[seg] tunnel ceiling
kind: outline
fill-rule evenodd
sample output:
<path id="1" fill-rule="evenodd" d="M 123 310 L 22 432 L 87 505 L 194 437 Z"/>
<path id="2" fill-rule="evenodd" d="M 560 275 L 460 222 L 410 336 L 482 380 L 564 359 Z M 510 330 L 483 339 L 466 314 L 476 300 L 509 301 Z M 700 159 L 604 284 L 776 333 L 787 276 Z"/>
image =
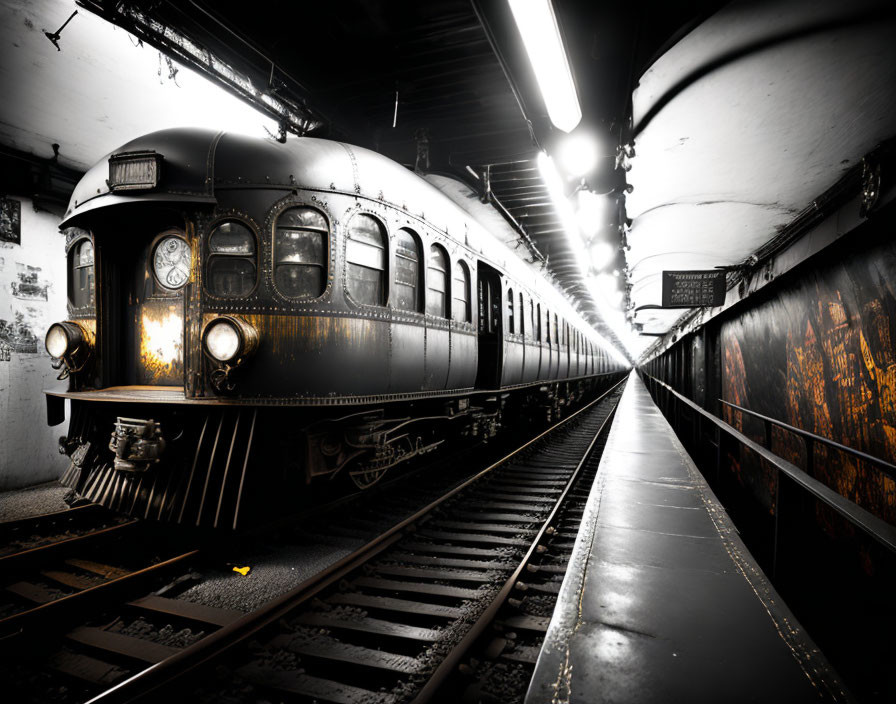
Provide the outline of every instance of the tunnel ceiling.
<path id="1" fill-rule="evenodd" d="M 164 0 L 4 0 L 4 64 L 0 74 L 16 99 L 6 103 L 0 131 L 3 144 L 47 156 L 50 142 L 61 142 L 60 162 L 81 168 L 137 133 L 177 122 L 177 110 L 152 110 L 166 84 L 166 67 L 159 58 L 157 86 L 135 88 L 109 46 L 94 37 L 96 15 L 130 31 L 117 39 L 155 48 L 221 82 L 249 102 L 285 116 L 286 130 L 335 138 L 373 148 L 413 168 L 454 174 L 484 194 L 487 171 L 492 201 L 519 232 L 518 253 L 542 263 L 605 336 L 614 337 L 595 307 L 534 162 L 539 148 L 553 153 L 559 133 L 551 126 L 505 2 L 480 0 L 332 0 L 328 3 L 172 1 Z M 586 182 L 595 192 L 620 194 L 631 184 L 625 203 L 631 227 L 612 267 L 629 272 L 630 308 L 659 304 L 661 270 L 736 266 L 775 236 L 871 148 L 893 134 L 894 72 L 892 9 L 885 2 L 699 2 L 687 4 L 598 3 L 587 0 L 554 0 L 584 113 L 581 129 L 599 138 L 603 157 Z M 645 333 L 667 333 L 684 311 L 647 309 L 633 315 Z M 82 15 L 61 33 L 59 53 L 47 38 L 76 7 Z M 628 173 L 617 167 L 621 144 L 635 144 Z"/>
<path id="2" fill-rule="evenodd" d="M 494 204 L 519 233 L 518 254 L 540 263 L 579 304 L 580 311 L 608 338 L 616 337 L 599 315 L 567 245 L 560 221 L 537 170 L 535 158 L 540 149 L 552 150 L 556 138 L 505 2 L 458 0 L 411 1 L 353 0 L 300 4 L 266 0 L 254 3 L 170 2 L 129 2 L 86 0 L 80 4 L 194 68 L 207 71 L 209 54 L 227 66 L 211 73 L 236 75 L 229 86 L 239 92 L 246 83 L 289 104 L 288 130 L 340 139 L 374 149 L 402 163 L 426 171 L 453 173 L 484 194 L 486 181 Z M 692 2 L 687 11 L 671 8 L 643 23 L 643 3 L 616 7 L 580 0 L 559 0 L 554 3 L 574 68 L 584 115 L 583 127 L 599 136 L 606 153 L 590 182 L 601 191 L 624 187 L 624 175 L 614 167 L 618 143 L 624 138 L 632 79 L 670 39 L 712 12 L 720 2 Z M 624 266 L 620 251 L 615 267 Z"/>
<path id="3" fill-rule="evenodd" d="M 868 153 L 896 133 L 896 26 L 892 4 L 861 2 L 735 2 L 721 10 L 660 57 L 641 78 L 632 100 L 636 150 L 627 179 L 634 189 L 627 199 L 627 214 L 634 221 L 627 238 L 632 302 L 637 306 L 661 303 L 661 271 L 738 266 L 783 230 Z M 649 332 L 667 332 L 683 311 L 650 309 L 638 312 L 633 319 Z"/>

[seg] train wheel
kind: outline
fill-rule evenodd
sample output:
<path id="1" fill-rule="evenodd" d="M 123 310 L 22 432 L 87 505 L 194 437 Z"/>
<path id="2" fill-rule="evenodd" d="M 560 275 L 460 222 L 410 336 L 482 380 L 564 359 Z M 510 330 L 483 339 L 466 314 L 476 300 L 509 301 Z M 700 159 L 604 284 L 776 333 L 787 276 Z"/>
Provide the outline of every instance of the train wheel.
<path id="1" fill-rule="evenodd" d="M 364 467 L 349 472 L 349 476 L 355 485 L 362 490 L 369 488 L 378 482 L 387 472 L 387 468 L 380 468 Z"/>

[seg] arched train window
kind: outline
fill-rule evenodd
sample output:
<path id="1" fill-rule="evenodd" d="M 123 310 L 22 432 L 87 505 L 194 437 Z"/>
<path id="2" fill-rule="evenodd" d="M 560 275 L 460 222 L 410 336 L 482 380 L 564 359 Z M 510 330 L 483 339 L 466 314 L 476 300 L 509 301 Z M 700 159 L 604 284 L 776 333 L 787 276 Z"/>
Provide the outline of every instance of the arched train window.
<path id="1" fill-rule="evenodd" d="M 274 233 L 273 252 L 274 282 L 278 291 L 286 297 L 295 298 L 316 298 L 322 295 L 326 287 L 328 256 L 328 223 L 320 212 L 308 207 L 292 207 L 285 210 L 278 216 Z"/>
<path id="2" fill-rule="evenodd" d="M 397 309 L 416 312 L 422 312 L 421 297 L 422 286 L 421 281 L 422 270 L 420 265 L 421 255 L 421 248 L 419 240 L 415 233 L 406 229 L 401 229 L 396 234 L 395 243 L 395 268 L 392 304 Z"/>
<path id="3" fill-rule="evenodd" d="M 515 333 L 514 304 L 514 294 L 512 289 L 508 289 L 507 294 L 507 307 L 508 327 L 508 331 L 511 335 Z"/>
<path id="4" fill-rule="evenodd" d="M 375 305 L 386 305 L 386 247 L 384 227 L 375 217 L 365 214 L 359 214 L 352 219 L 348 228 L 346 246 L 346 287 L 351 298 L 358 304 Z"/>
<path id="5" fill-rule="evenodd" d="M 470 294 L 471 286 L 469 269 L 465 262 L 458 260 L 453 267 L 453 280 L 452 295 L 453 297 L 452 308 L 453 319 L 458 322 L 472 322 L 470 299 Z"/>
<path id="6" fill-rule="evenodd" d="M 434 244 L 430 248 L 430 252 L 428 268 L 427 299 L 426 312 L 431 315 L 444 318 L 448 318 L 448 254 L 440 245 Z"/>
<path id="7" fill-rule="evenodd" d="M 77 308 L 95 305 L 95 285 L 94 246 L 90 239 L 83 239 L 72 248 L 70 255 L 69 297 L 72 307 Z"/>
<path id="8" fill-rule="evenodd" d="M 257 252 L 255 235 L 249 227 L 241 222 L 233 220 L 219 223 L 211 233 L 208 240 L 207 289 L 213 295 L 224 297 L 240 297 L 248 295 L 255 288 L 257 275 Z"/>

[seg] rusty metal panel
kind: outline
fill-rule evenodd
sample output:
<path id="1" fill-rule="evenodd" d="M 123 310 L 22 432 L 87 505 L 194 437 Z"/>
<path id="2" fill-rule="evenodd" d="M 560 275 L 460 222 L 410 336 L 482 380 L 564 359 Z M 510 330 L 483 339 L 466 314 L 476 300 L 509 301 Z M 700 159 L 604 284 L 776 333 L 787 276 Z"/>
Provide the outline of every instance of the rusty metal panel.
<path id="1" fill-rule="evenodd" d="M 451 331 L 451 357 L 447 388 L 454 389 L 470 388 L 474 387 L 478 362 L 478 340 L 476 334 L 471 330 L 465 330 L 454 327 Z"/>
<path id="2" fill-rule="evenodd" d="M 135 344 L 138 354 L 135 384 L 146 385 L 178 386 L 183 384 L 184 374 L 184 356 L 183 333 L 184 328 L 183 299 L 179 298 L 150 299 L 133 309 Z"/>
<path id="3" fill-rule="evenodd" d="M 503 348 L 504 350 L 504 360 L 502 376 L 502 385 L 512 385 L 521 383 L 522 379 L 523 365 L 524 360 L 523 353 L 523 345 L 515 339 L 505 336 Z"/>
<path id="4" fill-rule="evenodd" d="M 423 390 L 434 390 L 446 388 L 448 377 L 450 361 L 450 333 L 446 325 L 437 327 L 428 324 L 426 329 L 425 364 Z"/>
<path id="5" fill-rule="evenodd" d="M 559 345 L 559 367 L 558 378 L 567 378 L 569 375 L 569 359 L 568 348 L 564 345 Z"/>
<path id="6" fill-rule="evenodd" d="M 330 315 L 291 316 L 285 315 L 249 314 L 241 316 L 258 331 L 259 339 L 258 349 L 241 371 L 236 393 L 246 388 L 246 396 L 280 398 L 294 396 L 364 395 L 386 393 L 390 375 L 389 359 L 391 322 L 385 317 L 337 317 Z M 204 324 L 216 316 L 205 315 Z"/>
<path id="7" fill-rule="evenodd" d="M 423 386 L 424 372 L 424 356 L 426 331 L 421 315 L 419 323 L 399 322 L 392 322 L 391 339 L 391 356 L 389 362 L 388 393 L 415 392 Z"/>

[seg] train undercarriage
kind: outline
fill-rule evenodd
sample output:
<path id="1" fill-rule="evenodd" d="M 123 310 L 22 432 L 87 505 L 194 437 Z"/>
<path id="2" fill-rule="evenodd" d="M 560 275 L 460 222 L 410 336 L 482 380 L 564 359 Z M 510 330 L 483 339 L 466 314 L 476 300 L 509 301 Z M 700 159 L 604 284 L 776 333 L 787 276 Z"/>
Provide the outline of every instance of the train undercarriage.
<path id="1" fill-rule="evenodd" d="M 490 440 L 508 425 L 547 424 L 559 419 L 569 410 L 608 386 L 618 376 L 609 374 L 567 381 L 538 384 L 492 392 L 468 392 L 456 395 L 352 407 L 298 407 L 142 402 L 72 398 L 69 434 L 60 439 L 60 451 L 72 460 L 61 481 L 83 498 L 118 511 L 148 519 L 234 530 L 298 509 L 297 499 L 323 483 L 344 492 L 374 486 L 393 468 L 445 447 Z"/>

